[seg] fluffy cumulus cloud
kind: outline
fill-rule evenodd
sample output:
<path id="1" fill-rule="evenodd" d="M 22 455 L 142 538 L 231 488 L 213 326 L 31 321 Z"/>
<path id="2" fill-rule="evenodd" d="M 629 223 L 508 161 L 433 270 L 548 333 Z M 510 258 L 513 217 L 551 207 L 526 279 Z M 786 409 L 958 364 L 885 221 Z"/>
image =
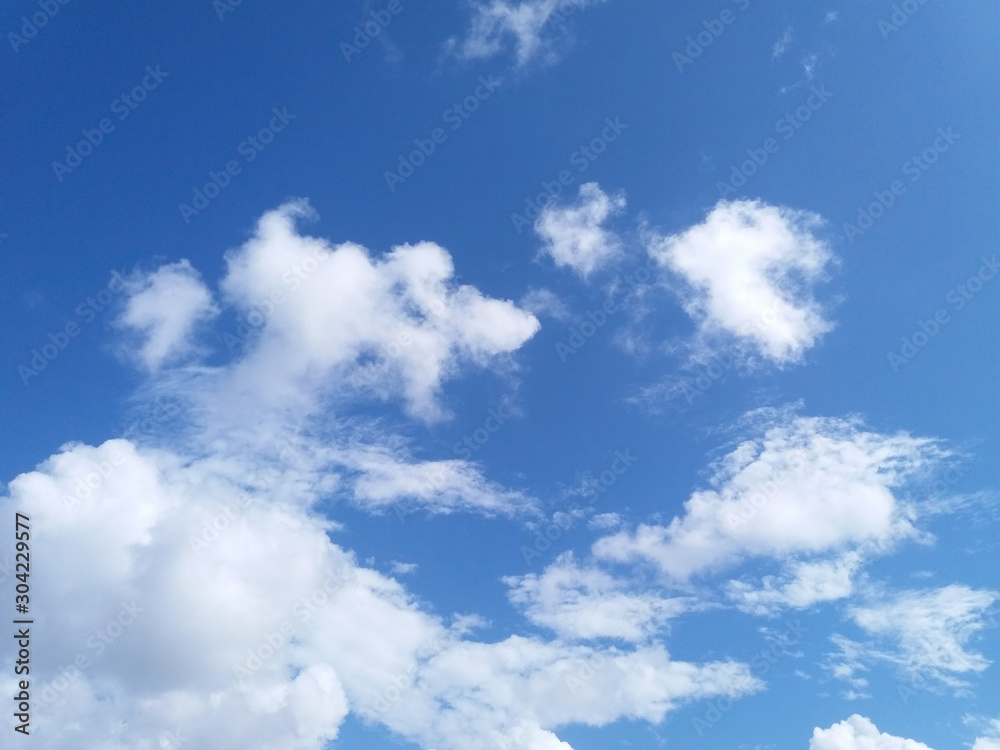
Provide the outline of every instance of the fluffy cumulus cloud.
<path id="1" fill-rule="evenodd" d="M 738 696 L 761 688 L 746 665 L 726 660 L 700 664 L 672 660 L 659 644 L 625 652 L 514 636 L 493 644 L 471 640 L 467 618 L 444 620 L 421 609 L 399 582 L 359 565 L 352 554 L 333 541 L 338 526 L 309 509 L 320 494 L 312 484 L 257 481 L 251 467 L 234 458 L 195 459 L 117 439 L 99 446 L 69 445 L 35 469 L 12 480 L 3 507 L 30 516 L 34 537 L 33 601 L 42 608 L 58 606 L 63 617 L 37 621 L 34 639 L 46 645 L 33 660 L 37 740 L 47 748 L 106 747 L 144 749 L 182 740 L 184 748 L 320 748 L 335 736 L 349 711 L 428 748 L 569 748 L 552 731 L 568 723 L 606 724 L 627 716 L 657 721 L 682 701 L 721 695 Z M 4 670 L 3 690 L 14 691 L 13 670 Z"/>
<path id="2" fill-rule="evenodd" d="M 564 553 L 540 575 L 534 574 L 506 578 L 505 582 L 511 587 L 509 597 L 512 602 L 523 607 L 528 618 L 537 624 L 549 628 L 566 639 L 612 638 L 634 642 L 643 641 L 660 631 L 669 619 L 690 609 L 691 603 L 683 598 L 664 598 L 652 593 L 631 592 L 623 582 L 594 567 L 579 567 L 571 553 Z"/>
<path id="3" fill-rule="evenodd" d="M 814 233 L 823 221 L 816 214 L 768 205 L 759 201 L 720 201 L 702 222 L 674 235 L 649 234 L 646 250 L 668 272 L 685 309 L 698 328 L 697 346 L 702 356 L 721 347 L 732 347 L 745 356 L 763 358 L 780 366 L 801 361 L 805 352 L 833 327 L 811 292 L 815 282 L 822 280 L 835 258 L 826 243 Z"/>
<path id="4" fill-rule="evenodd" d="M 977 738 L 972 746 L 972 750 L 1000 750 L 1000 719 L 994 719 L 988 722 L 989 725 L 988 736 L 982 736 Z"/>
<path id="5" fill-rule="evenodd" d="M 221 284 L 226 300 L 242 311 L 253 328 L 254 345 L 226 380 L 226 390 L 241 397 L 290 402 L 299 393 L 333 388 L 335 383 L 345 390 L 373 392 L 384 397 L 402 397 L 410 414 L 428 420 L 444 416 L 436 397 L 442 382 L 466 366 L 482 367 L 519 349 L 540 327 L 538 320 L 509 301 L 488 298 L 472 286 L 455 284 L 452 258 L 442 247 L 430 242 L 399 246 L 375 260 L 364 247 L 349 242 L 334 246 L 324 240 L 298 234 L 294 219 L 311 214 L 307 204 L 298 201 L 266 214 L 259 222 L 255 236 L 227 257 L 227 273 Z"/>
<path id="6" fill-rule="evenodd" d="M 189 353 L 195 348 L 191 338 L 198 322 L 213 317 L 219 313 L 211 295 L 187 259 L 162 267 L 151 273 L 137 276 L 128 283 L 129 298 L 119 321 L 120 325 L 137 333 L 143 340 L 136 354 L 143 365 L 150 370 L 156 370 L 164 363 Z"/>
<path id="7" fill-rule="evenodd" d="M 815 728 L 808 750 L 933 750 L 924 743 L 891 735 L 880 731 L 870 719 L 855 714 L 847 719 L 833 725 L 827 729 Z"/>
<path id="8" fill-rule="evenodd" d="M 186 262 L 163 267 L 134 289 L 121 323 L 130 327 L 149 320 L 156 322 L 137 356 L 161 363 L 152 390 L 176 398 L 192 422 L 189 438 L 211 451 L 223 444 L 230 455 L 255 455 L 258 462 L 294 463 L 314 481 L 349 487 L 357 503 L 378 511 L 399 503 L 439 511 L 478 509 L 492 514 L 531 505 L 520 493 L 507 491 L 486 480 L 474 463 L 455 460 L 433 462 L 414 460 L 403 442 L 368 423 L 333 421 L 327 417 L 339 407 L 352 408 L 361 402 L 400 402 L 409 416 L 431 422 L 448 416 L 438 397 L 443 383 L 471 369 L 514 370 L 512 355 L 540 329 L 538 319 L 512 302 L 488 297 L 472 286 L 455 284 L 452 257 L 441 247 L 429 242 L 398 246 L 378 259 L 353 242 L 337 245 L 298 233 L 295 220 L 313 215 L 307 203 L 297 200 L 263 215 L 249 241 L 228 254 L 219 297 L 238 319 L 221 326 L 221 339 L 233 356 L 220 367 L 166 360 L 164 352 L 180 349 L 198 311 L 215 310 L 214 296 Z"/>
<path id="9" fill-rule="evenodd" d="M 462 39 L 454 38 L 450 39 L 447 46 L 452 53 L 464 59 L 489 59 L 504 51 L 506 45 L 512 41 L 514 45 L 517 64 L 522 67 L 540 55 L 549 63 L 557 59 L 550 42 L 554 32 L 558 33 L 557 27 L 562 26 L 569 15 L 588 6 L 600 4 L 606 0 L 477 0 L 473 5 L 473 17 L 466 35 Z"/>
<path id="10" fill-rule="evenodd" d="M 625 198 L 621 195 L 610 196 L 603 192 L 597 183 L 585 183 L 579 187 L 579 199 L 574 205 L 547 205 L 540 213 L 535 223 L 535 229 L 544 242 L 542 253 L 551 257 L 556 266 L 569 268 L 584 278 L 619 257 L 622 251 L 620 239 L 603 225 L 610 217 L 622 211 L 626 205 Z"/>
<path id="11" fill-rule="evenodd" d="M 34 470 L 11 481 L 6 508 L 14 507 L 31 518 L 36 556 L 33 593 L 39 606 L 59 607 L 63 617 L 36 622 L 36 637 L 48 647 L 37 651 L 33 667 L 37 713 L 36 740 L 45 747 L 161 747 L 168 735 L 187 738 L 186 747 L 310 747 L 335 737 L 348 708 L 345 688 L 328 659 L 304 659 L 290 643 L 316 627 L 316 621 L 298 615 L 298 602 L 320 590 L 330 597 L 363 596 L 366 588 L 389 602 L 394 594 L 375 578 L 371 587 L 346 554 L 328 542 L 326 522 L 294 511 L 286 500 L 265 502 L 238 479 L 246 467 L 185 462 L 173 454 L 139 452 L 130 441 L 112 440 L 100 446 L 71 445 Z M 253 662 L 240 680 L 234 670 L 271 637 L 268 659 Z"/>
<path id="12" fill-rule="evenodd" d="M 848 550 L 864 551 L 884 548 L 915 533 L 909 506 L 896 497 L 893 491 L 915 476 L 923 476 L 943 455 L 932 441 L 903 434 L 889 435 L 868 431 L 855 421 L 764 413 L 763 436 L 745 441 L 716 463 L 709 489 L 695 491 L 684 504 L 684 514 L 674 518 L 668 526 L 643 524 L 634 531 L 625 531 L 596 541 L 594 554 L 608 560 L 626 561 L 647 560 L 672 579 L 680 580 L 736 562 L 748 556 L 769 557 L 792 564 L 791 588 L 776 595 L 802 604 L 825 599 L 844 589 L 851 564 L 794 565 L 802 557 L 814 562 L 822 556 L 836 556 Z M 774 598 L 774 588 L 762 596 Z"/>
<path id="13" fill-rule="evenodd" d="M 996 591 L 978 590 L 956 584 L 935 589 L 904 591 L 867 606 L 852 606 L 848 611 L 852 620 L 873 639 L 871 643 L 861 644 L 839 639 L 843 659 L 841 672 L 850 676 L 866 663 L 881 661 L 893 664 L 908 674 L 923 679 L 925 675 L 953 687 L 963 687 L 967 684 L 958 675 L 981 672 L 991 664 L 984 656 L 967 648 L 970 641 L 985 627 L 988 614 L 1000 597 Z"/>

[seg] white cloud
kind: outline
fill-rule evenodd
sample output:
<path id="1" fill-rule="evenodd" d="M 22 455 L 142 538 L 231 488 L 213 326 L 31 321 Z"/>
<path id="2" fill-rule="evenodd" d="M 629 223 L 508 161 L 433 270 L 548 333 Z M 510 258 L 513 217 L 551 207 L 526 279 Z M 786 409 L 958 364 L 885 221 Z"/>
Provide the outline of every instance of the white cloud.
<path id="1" fill-rule="evenodd" d="M 838 634 L 834 634 L 830 639 L 839 648 L 839 653 L 833 655 L 822 665 L 834 678 L 848 683 L 852 688 L 843 695 L 848 699 L 865 698 L 871 697 L 865 691 L 869 684 L 867 678 L 860 675 L 870 670 L 864 657 L 865 650 L 863 646 Z"/>
<path id="2" fill-rule="evenodd" d="M 590 528 L 606 530 L 621 525 L 622 520 L 619 514 L 615 513 L 601 513 L 594 516 L 590 519 L 589 524 Z"/>
<path id="3" fill-rule="evenodd" d="M 966 683 L 955 675 L 983 671 L 991 664 L 985 657 L 966 648 L 970 640 L 985 627 L 988 612 L 1000 597 L 996 591 L 975 590 L 963 585 L 950 585 L 936 589 L 905 591 L 877 604 L 851 607 L 848 612 L 854 622 L 877 640 L 872 645 L 852 644 L 855 648 L 849 660 L 855 663 L 876 660 L 892 663 L 912 675 L 930 676 L 951 687 L 963 687 Z"/>
<path id="4" fill-rule="evenodd" d="M 976 739 L 971 750 L 1000 750 L 1000 719 L 993 719 L 985 721 L 978 720 L 974 717 L 966 717 L 965 724 L 982 722 L 985 726 L 986 736 L 981 736 Z"/>
<path id="5" fill-rule="evenodd" d="M 544 642 L 515 636 L 494 644 L 464 642 L 432 659 L 420 676 L 422 689 L 405 696 L 393 710 L 388 725 L 407 736 L 417 737 L 428 747 L 466 748 L 470 746 L 525 748 L 531 750 L 572 749 L 551 734 L 551 728 L 576 723 L 600 727 L 625 717 L 658 723 L 682 701 L 717 694 L 741 696 L 762 688 L 744 665 L 716 662 L 698 666 L 673 661 L 661 645 L 645 647 L 628 652 Z"/>
<path id="6" fill-rule="evenodd" d="M 792 30 L 790 26 L 784 32 L 781 39 L 774 44 L 772 50 L 772 59 L 780 58 L 784 53 L 792 40 Z"/>
<path id="7" fill-rule="evenodd" d="M 580 185 L 578 203 L 567 206 L 548 205 L 543 208 L 535 223 L 535 230 L 545 242 L 541 252 L 552 258 L 557 267 L 568 267 L 584 278 L 608 264 L 621 255 L 621 243 L 617 236 L 602 226 L 609 218 L 623 210 L 626 204 L 624 196 L 620 195 L 607 196 L 596 182 Z"/>
<path id="8" fill-rule="evenodd" d="M 823 278 L 834 257 L 827 244 L 813 233 L 823 222 L 817 214 L 768 205 L 759 201 L 720 201 L 703 222 L 671 236 L 649 235 L 647 252 L 678 279 L 681 303 L 698 328 L 697 348 L 703 349 L 702 357 L 720 347 L 732 346 L 743 355 L 754 353 L 780 366 L 801 361 L 806 350 L 814 346 L 819 338 L 834 327 L 810 292 L 813 284 Z"/>
<path id="9" fill-rule="evenodd" d="M 447 48 L 461 58 L 470 60 L 491 58 L 502 52 L 508 39 L 514 38 L 517 65 L 523 66 L 542 53 L 548 63 L 557 59 L 552 49 L 547 27 L 563 22 L 568 15 L 587 6 L 599 4 L 606 0 L 486 0 L 475 2 L 472 21 L 464 39 L 450 38 Z"/>
<path id="10" fill-rule="evenodd" d="M 511 302 L 488 297 L 472 286 L 455 284 L 452 260 L 444 249 L 430 242 L 399 246 L 376 260 L 363 247 L 349 243 L 337 245 L 296 232 L 295 219 L 312 215 L 307 203 L 299 200 L 263 215 L 251 240 L 226 255 L 227 272 L 221 282 L 223 298 L 241 313 L 241 322 L 222 334 L 234 355 L 227 365 L 162 366 L 146 389 L 150 398 L 168 396 L 181 405 L 183 432 L 172 436 L 180 450 L 245 458 L 256 466 L 295 466 L 297 478 L 375 512 L 423 508 L 436 512 L 464 510 L 506 514 L 531 508 L 532 500 L 487 480 L 477 465 L 461 460 L 431 461 L 414 459 L 406 443 L 370 417 L 339 418 L 337 412 L 380 401 L 401 402 L 408 415 L 427 422 L 448 416 L 438 397 L 444 382 L 474 368 L 510 373 L 516 367 L 510 356 L 540 329 L 537 319 Z M 196 283 L 202 299 L 211 299 L 186 262 L 162 268 L 152 278 L 186 279 L 187 289 Z M 155 433 L 142 438 L 147 442 L 164 439 Z"/>
<path id="11" fill-rule="evenodd" d="M 510 514 L 519 510 L 527 510 L 533 506 L 533 501 L 521 493 L 508 490 L 486 480 L 475 465 L 465 460 L 413 461 L 402 458 L 387 446 L 353 444 L 338 453 L 338 461 L 348 472 L 356 472 L 353 487 L 356 500 L 370 510 L 383 510 L 402 501 L 409 501 L 409 507 L 424 507 L 435 512 L 449 512 L 457 510 L 476 510 L 489 514 Z"/>
<path id="12" fill-rule="evenodd" d="M 304 664 L 287 648 L 244 685 L 235 680 L 232 669 L 286 620 L 298 627 L 295 602 L 319 587 L 326 574 L 352 565 L 348 556 L 329 542 L 323 520 L 302 515 L 274 496 L 266 504 L 224 474 L 204 462 L 189 463 L 171 454 L 141 454 L 127 441 L 115 440 L 98 447 L 70 446 L 33 471 L 12 481 L 6 508 L 16 507 L 31 517 L 36 531 L 33 546 L 38 555 L 33 588 L 41 601 L 60 601 L 63 617 L 36 623 L 36 635 L 53 646 L 34 654 L 34 705 L 47 704 L 32 728 L 40 743 L 48 748 L 96 747 L 108 741 L 108 726 L 115 726 L 120 747 L 153 747 L 162 733 L 179 728 L 192 747 L 237 748 L 269 744 L 275 748 L 314 747 L 335 736 L 348 708 L 343 686 L 324 658 Z M 190 540 L 201 541 L 213 522 L 223 529 L 197 551 Z M 244 473 L 236 465 L 226 465 L 227 475 Z M 80 492 L 79 481 L 90 481 L 90 494 Z M 302 667 L 297 677 L 289 673 L 292 665 Z"/>
<path id="13" fill-rule="evenodd" d="M 197 323 L 217 315 L 218 311 L 211 294 L 187 259 L 158 268 L 155 272 L 129 280 L 127 291 L 129 296 L 125 309 L 118 321 L 121 326 L 138 332 L 144 340 L 136 355 L 148 370 L 156 370 L 166 362 L 191 353 L 194 347 L 191 338 Z"/>
<path id="14" fill-rule="evenodd" d="M 223 390 L 233 399 L 291 406 L 305 393 L 339 391 L 355 395 L 364 391 L 385 398 L 402 397 L 410 414 L 429 421 L 444 416 L 436 397 L 441 383 L 465 366 L 484 367 L 517 350 L 540 329 L 538 320 L 512 303 L 484 296 L 475 287 L 454 284 L 452 259 L 444 249 L 431 242 L 399 246 L 375 261 L 363 247 L 349 242 L 334 247 L 324 240 L 298 235 L 293 220 L 311 213 L 307 204 L 298 201 L 264 214 L 252 239 L 227 256 L 228 270 L 222 284 L 226 297 L 260 327 L 250 349 L 223 380 Z"/>
<path id="15" fill-rule="evenodd" d="M 520 299 L 518 303 L 521 308 L 537 316 L 547 315 L 560 322 L 567 322 L 571 317 L 571 312 L 565 303 L 554 293 L 547 289 L 532 289 Z"/>
<path id="16" fill-rule="evenodd" d="M 972 746 L 972 750 L 1000 750 L 1000 719 L 988 719 L 982 716 L 965 716 L 962 722 L 967 726 L 973 726 L 977 728 L 981 736 L 976 738 Z"/>
<path id="17" fill-rule="evenodd" d="M 734 601 L 739 609 L 757 615 L 774 614 L 783 607 L 802 609 L 818 603 L 832 601 L 848 597 L 853 593 L 854 587 L 853 577 L 862 563 L 862 555 L 855 551 L 833 559 L 803 562 L 795 561 L 788 564 L 784 575 L 780 579 L 773 576 L 762 576 L 760 588 L 743 581 L 730 581 L 727 588 L 728 597 Z"/>
<path id="18" fill-rule="evenodd" d="M 815 54 L 808 54 L 802 59 L 801 63 L 803 67 L 803 70 L 808 80 L 812 80 L 814 76 L 814 70 L 819 60 L 819 56 Z"/>
<path id="19" fill-rule="evenodd" d="M 881 732 L 869 718 L 855 714 L 847 719 L 833 725 L 827 729 L 815 728 L 808 750 L 933 750 L 925 744 L 911 739 L 906 739 Z"/>
<path id="20" fill-rule="evenodd" d="M 749 555 L 793 561 L 798 555 L 837 555 L 851 549 L 881 549 L 916 533 L 909 517 L 910 510 L 893 495 L 893 490 L 918 474 L 926 473 L 944 455 L 931 441 L 902 434 L 888 435 L 865 431 L 857 421 L 828 418 L 811 418 L 764 413 L 765 428 L 761 437 L 744 441 L 715 464 L 710 489 L 698 490 L 684 503 L 685 512 L 667 526 L 642 524 L 633 532 L 623 532 L 597 540 L 593 552 L 603 559 L 623 561 L 646 560 L 658 566 L 662 572 L 677 580 L 739 561 Z M 834 570 L 805 567 L 799 571 L 818 585 L 820 577 L 829 580 Z M 802 579 L 799 604 L 819 594 L 808 592 L 808 581 Z"/>
<path id="21" fill-rule="evenodd" d="M 668 620 L 692 608 L 690 600 L 682 598 L 665 599 L 655 594 L 630 592 L 625 583 L 596 568 L 582 568 L 574 561 L 572 553 L 564 553 L 540 575 L 531 574 L 503 579 L 511 588 L 509 595 L 510 601 L 523 607 L 528 618 L 535 623 L 551 629 L 564 638 L 572 640 L 611 638 L 634 642 L 645 641 L 662 629 Z"/>
<path id="22" fill-rule="evenodd" d="M 257 483 L 247 463 L 219 455 L 196 459 L 166 451 L 142 450 L 122 439 L 94 447 L 72 444 L 29 473 L 16 477 L 0 507 L 30 516 L 33 530 L 33 602 L 60 601 L 62 617 L 37 621 L 33 635 L 50 646 L 33 654 L 34 736 L 50 750 L 100 746 L 110 741 L 122 748 L 160 747 L 170 731 L 192 750 L 230 750 L 266 746 L 279 750 L 318 750 L 335 737 L 348 711 L 429 748 L 460 750 L 479 740 L 497 746 L 571 750 L 552 731 L 570 722 L 600 726 L 626 717 L 657 722 L 682 701 L 724 695 L 737 697 L 761 688 L 746 664 L 724 661 L 699 664 L 673 661 L 660 645 L 625 651 L 514 637 L 492 644 L 469 639 L 469 618 L 454 618 L 452 626 L 422 609 L 399 583 L 361 565 L 329 537 L 337 525 L 308 510 L 324 494 L 305 476 L 292 485 Z M 5 669 L 0 688 L 14 693 L 13 669 Z M 588 663 L 595 671 L 578 677 Z"/>

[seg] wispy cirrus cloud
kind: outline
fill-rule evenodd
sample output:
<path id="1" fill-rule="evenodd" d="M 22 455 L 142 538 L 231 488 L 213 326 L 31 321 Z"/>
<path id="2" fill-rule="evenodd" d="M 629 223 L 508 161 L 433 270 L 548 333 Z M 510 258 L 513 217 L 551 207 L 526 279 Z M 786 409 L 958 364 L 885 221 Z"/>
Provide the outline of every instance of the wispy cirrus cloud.
<path id="1" fill-rule="evenodd" d="M 988 617 L 1000 595 L 994 591 L 973 589 L 964 585 L 954 584 L 934 589 L 905 591 L 878 598 L 864 605 L 854 605 L 847 610 L 849 618 L 871 638 L 868 642 L 856 643 L 839 636 L 834 640 L 840 647 L 840 653 L 832 656 L 833 663 L 841 665 L 840 673 L 848 678 L 868 664 L 881 662 L 891 664 L 909 676 L 929 677 L 948 687 L 959 689 L 969 684 L 961 675 L 982 672 L 991 664 L 983 655 L 968 649 L 968 643 L 987 625 Z"/>

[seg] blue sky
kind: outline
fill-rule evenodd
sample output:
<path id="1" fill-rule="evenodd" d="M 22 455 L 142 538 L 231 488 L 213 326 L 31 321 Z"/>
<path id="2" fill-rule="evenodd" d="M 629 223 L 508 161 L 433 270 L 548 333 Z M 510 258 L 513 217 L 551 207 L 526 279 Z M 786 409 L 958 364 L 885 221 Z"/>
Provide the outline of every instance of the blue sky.
<path id="1" fill-rule="evenodd" d="M 0 142 L 0 282 L 10 323 L 2 328 L 3 512 L 32 517 L 32 735 L 15 740 L 40 748 L 589 748 L 704 747 L 910 750 L 1000 747 L 1000 696 L 996 693 L 998 360 L 996 9 L 972 3 L 827 4 L 730 0 L 673 7 L 621 0 L 519 0 L 345 3 L 331 9 L 200 0 L 161 11 L 44 0 L 3 10 L 5 133 Z M 0 586 L 15 597 L 11 543 Z M 4 687 L 16 693 L 13 651 L 5 652 Z"/>

